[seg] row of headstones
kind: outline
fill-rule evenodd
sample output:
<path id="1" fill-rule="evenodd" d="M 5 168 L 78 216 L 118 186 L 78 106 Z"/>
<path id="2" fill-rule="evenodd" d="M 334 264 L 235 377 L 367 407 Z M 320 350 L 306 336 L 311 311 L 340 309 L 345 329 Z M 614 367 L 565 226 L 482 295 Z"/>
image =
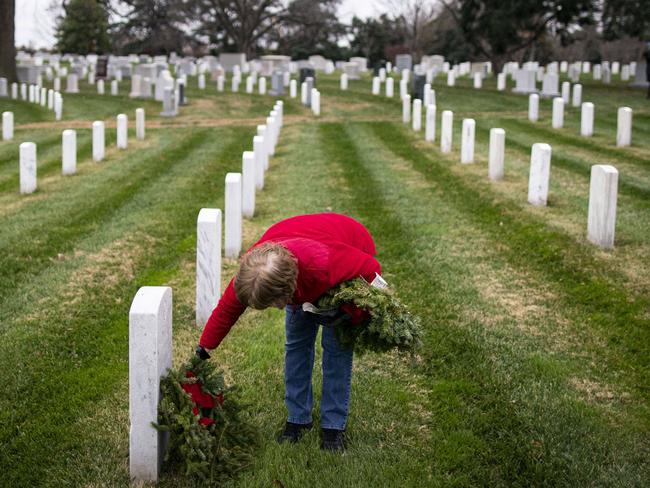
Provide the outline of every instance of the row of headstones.
<path id="1" fill-rule="evenodd" d="M 630 107 L 619 107 L 617 114 L 617 122 L 616 145 L 619 147 L 626 147 L 631 145 L 632 131 L 632 120 L 633 112 Z M 581 99 L 578 91 L 574 91 L 573 104 L 574 107 L 581 107 L 581 117 L 580 132 L 583 137 L 591 137 L 593 134 L 594 120 L 594 104 L 590 102 L 581 103 Z M 562 97 L 554 97 L 552 107 L 552 127 L 555 129 L 561 129 L 564 125 L 564 110 L 566 103 L 566 99 Z M 539 97 L 536 93 L 529 96 L 529 102 L 528 117 L 531 122 L 537 122 L 539 119 Z M 580 88 L 580 85 L 575 85 L 573 89 Z"/>
<path id="2" fill-rule="evenodd" d="M 616 215 L 618 172 L 612 165 L 594 165 L 591 172 L 590 195 L 588 219 L 588 240 L 605 249 L 613 247 Z M 551 157 L 551 146 L 544 143 L 537 143 L 532 145 L 529 179 L 528 200 L 529 204 L 546 206 L 548 197 Z M 488 174 L 490 179 L 495 181 L 503 179 L 504 173 L 505 143 L 505 130 L 500 128 L 491 128 L 489 139 Z M 474 162 L 475 133 L 475 119 L 463 119 L 460 164 L 470 164 Z M 413 131 L 421 131 L 422 109 L 422 101 L 414 98 L 411 112 L 410 96 L 406 95 L 403 100 L 403 123 L 412 122 Z M 442 113 L 441 122 L 440 149 L 442 153 L 450 153 L 452 149 L 453 121 L 453 112 L 445 109 Z M 427 104 L 425 135 L 425 140 L 434 142 L 436 133 L 436 104 Z"/>
<path id="3" fill-rule="evenodd" d="M 144 287 L 139 289 L 134 298 L 129 313 L 129 463 L 130 477 L 136 482 L 157 481 L 166 449 L 168 435 L 151 427 L 157 421 L 160 396 L 160 380 L 172 367 L 172 289 L 168 287 Z M 245 151 L 242 156 L 242 173 L 227 173 L 225 180 L 225 234 L 224 249 L 226 258 L 236 258 L 241 251 L 242 229 L 242 217 L 253 217 L 255 210 L 255 191 L 263 189 L 265 172 L 268 168 L 269 157 L 275 153 L 275 148 L 283 122 L 283 102 L 278 101 L 266 120 L 266 125 L 257 125 L 257 135 L 253 137 L 253 151 Z M 202 208 L 197 219 L 196 286 L 196 322 L 199 327 L 204 325 L 220 295 L 221 279 L 221 265 L 222 213 L 220 209 Z"/>
<path id="4" fill-rule="evenodd" d="M 25 194 L 33 193 L 37 188 L 37 145 L 32 142 L 22 142 L 19 147 L 19 169 L 20 193 Z M 77 139 L 75 130 L 67 129 L 62 132 L 62 175 L 72 175 L 76 173 L 77 159 Z M 92 125 L 92 157 L 94 161 L 99 162 L 105 158 L 105 125 L 103 121 L 95 121 Z M 124 114 L 118 114 L 117 119 L 117 149 L 126 149 L 128 144 L 128 117 Z M 4 112 L 2 116 L 2 128 L 3 140 L 13 140 L 13 112 Z M 142 140 L 145 136 L 145 113 L 143 108 L 137 108 L 136 113 L 136 138 Z"/>
<path id="5" fill-rule="evenodd" d="M 15 82 L 11 84 L 11 98 L 18 100 L 20 91 L 20 99 L 32 103 L 40 105 L 54 111 L 56 120 L 61 120 L 63 105 L 63 98 L 59 91 L 38 86 L 38 85 L 22 83 L 19 85 Z M 0 97 L 8 97 L 7 84 L 7 80 L 4 78 L 0 78 Z"/>

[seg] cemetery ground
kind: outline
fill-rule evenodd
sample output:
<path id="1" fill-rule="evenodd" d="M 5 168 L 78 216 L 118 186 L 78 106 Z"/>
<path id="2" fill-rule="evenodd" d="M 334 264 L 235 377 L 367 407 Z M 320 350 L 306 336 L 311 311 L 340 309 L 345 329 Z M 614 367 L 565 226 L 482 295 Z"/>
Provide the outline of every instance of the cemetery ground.
<path id="1" fill-rule="evenodd" d="M 385 277 L 426 326 L 424 346 L 416 358 L 372 354 L 355 358 L 348 449 L 343 456 L 320 451 L 317 428 L 297 445 L 279 445 L 273 440 L 285 421 L 283 375 L 284 320 L 280 310 L 247 311 L 212 357 L 239 389 L 263 441 L 254 462 L 231 486 L 648 486 L 650 477 L 650 106 L 641 92 L 583 81 L 583 100 L 596 104 L 594 137 L 579 136 L 580 108 L 567 107 L 564 130 L 551 129 L 551 99 L 541 99 L 539 123 L 527 121 L 528 97 L 497 92 L 492 78 L 478 91 L 465 78 L 449 89 L 439 77 L 435 83 L 438 117 L 435 144 L 401 121 L 401 101 L 370 94 L 370 78 L 350 82 L 350 90 L 340 92 L 336 78 L 318 75 L 322 115 L 318 117 L 285 95 L 284 126 L 262 191 L 257 193 L 256 217 L 244 221 L 244 247 L 253 243 L 272 223 L 295 214 L 331 211 L 346 213 L 362 221 L 375 237 Z M 159 103 L 127 99 L 127 82 L 121 83 L 119 96 L 97 95 L 82 81 L 80 95 L 64 94 L 64 120 L 54 123 L 51 111 L 26 102 L 0 98 L 0 110 L 15 112 L 15 140 L 0 143 L 0 486 L 128 486 L 128 309 L 139 286 L 166 285 L 173 287 L 175 366 L 190 356 L 201 332 L 194 324 L 196 218 L 201 207 L 223 208 L 225 173 L 241 170 L 241 151 L 250 150 L 255 129 L 275 101 L 271 96 L 218 93 L 212 83 L 202 92 L 190 77 L 189 103 L 176 118 L 161 119 Z M 586 241 L 590 166 L 597 163 L 614 165 L 620 172 L 615 249 L 606 252 Z M 544 141 L 553 147 L 549 206 L 537 208 L 526 203 L 531 144 Z M 18 193 L 18 144 L 30 140 L 38 146 L 38 191 L 28 196 Z M 506 129 L 505 179 L 496 183 L 487 179 L 488 130 L 494 126 Z M 61 131 L 77 128 L 78 174 L 61 177 Z M 476 118 L 476 164 L 459 164 L 461 119 Z M 634 109 L 632 147 L 616 148 L 616 108 L 626 105 Z M 91 160 L 91 121 L 107 120 L 107 157 L 99 164 Z M 449 155 L 439 151 L 440 113 L 454 110 L 454 147 Z M 115 149 L 115 115 L 129 115 L 129 149 Z M 134 140 L 134 108 L 146 108 L 147 139 Z M 164 473 L 160 486 L 190 486 L 185 479 Z M 224 259 L 223 286 L 236 270 L 236 261 Z M 316 406 L 320 391 L 319 356 L 314 371 Z"/>

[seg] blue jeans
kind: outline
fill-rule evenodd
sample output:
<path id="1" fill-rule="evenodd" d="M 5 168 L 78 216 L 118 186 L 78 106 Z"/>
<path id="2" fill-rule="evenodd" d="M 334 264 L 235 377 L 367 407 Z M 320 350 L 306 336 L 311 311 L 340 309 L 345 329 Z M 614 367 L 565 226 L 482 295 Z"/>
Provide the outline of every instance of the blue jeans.
<path id="1" fill-rule="evenodd" d="M 312 422 L 312 410 L 313 402 L 312 379 L 316 338 L 320 321 L 314 315 L 304 312 L 300 306 L 287 305 L 286 309 L 285 374 L 285 401 L 288 411 L 288 421 L 297 424 L 307 424 Z M 345 430 L 348 413 L 351 384 L 353 350 L 342 348 L 334 336 L 334 327 L 323 325 L 322 342 L 323 353 L 322 358 L 323 384 L 321 404 L 321 428 Z"/>

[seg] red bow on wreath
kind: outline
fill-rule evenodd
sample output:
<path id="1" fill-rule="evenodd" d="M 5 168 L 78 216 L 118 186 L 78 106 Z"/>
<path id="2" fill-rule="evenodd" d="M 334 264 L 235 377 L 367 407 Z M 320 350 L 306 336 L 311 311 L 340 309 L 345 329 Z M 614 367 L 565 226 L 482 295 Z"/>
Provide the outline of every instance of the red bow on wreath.
<path id="1" fill-rule="evenodd" d="M 204 415 L 199 419 L 199 423 L 206 427 L 214 423 L 214 420 L 207 416 L 215 406 L 215 402 L 223 406 L 224 400 L 222 392 L 215 396 L 212 395 L 203 391 L 201 382 L 197 379 L 194 383 L 184 383 L 181 385 L 184 391 L 189 394 L 194 405 L 192 412 L 195 416 L 200 416 L 202 410 Z M 196 377 L 192 371 L 187 371 L 186 375 L 187 379 Z"/>

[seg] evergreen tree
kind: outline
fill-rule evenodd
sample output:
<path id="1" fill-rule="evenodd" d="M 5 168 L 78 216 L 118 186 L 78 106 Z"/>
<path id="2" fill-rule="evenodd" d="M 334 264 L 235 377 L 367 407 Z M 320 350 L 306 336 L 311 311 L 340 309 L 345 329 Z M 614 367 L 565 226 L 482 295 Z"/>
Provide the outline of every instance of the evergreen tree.
<path id="1" fill-rule="evenodd" d="M 446 8 L 456 19 L 468 43 L 473 47 L 475 55 L 482 56 L 492 61 L 495 73 L 499 72 L 503 63 L 513 58 L 515 54 L 535 45 L 543 36 L 550 32 L 560 36 L 566 36 L 577 26 L 593 23 L 593 15 L 598 9 L 599 0 L 458 0 L 455 4 L 445 3 Z"/>
<path id="2" fill-rule="evenodd" d="M 104 4 L 97 0 L 69 0 L 63 4 L 63 15 L 59 17 L 56 30 L 57 48 L 63 52 L 80 54 L 97 53 L 101 54 L 110 51 L 109 22 L 109 14 Z"/>

